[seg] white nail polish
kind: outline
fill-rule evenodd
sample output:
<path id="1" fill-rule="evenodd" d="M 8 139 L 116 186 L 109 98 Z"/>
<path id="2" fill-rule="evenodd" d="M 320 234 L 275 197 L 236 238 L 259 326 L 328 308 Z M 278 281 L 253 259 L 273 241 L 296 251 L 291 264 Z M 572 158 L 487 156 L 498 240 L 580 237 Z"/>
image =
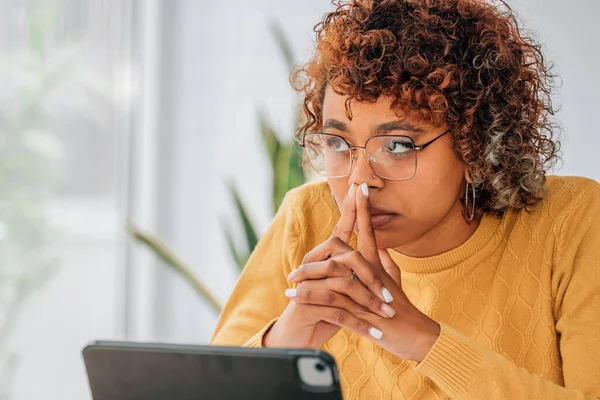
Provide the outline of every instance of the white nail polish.
<path id="1" fill-rule="evenodd" d="M 352 193 L 355 186 L 354 182 L 350 187 L 348 192 L 348 196 L 349 195 Z"/>
<path id="2" fill-rule="evenodd" d="M 378 340 L 382 338 L 383 334 L 381 331 L 373 327 L 371 327 L 368 332 L 373 337 Z"/>
<path id="3" fill-rule="evenodd" d="M 287 275 L 287 280 L 290 281 L 294 279 L 294 278 L 297 274 L 297 270 L 293 270 L 293 272 L 292 270 L 288 276 Z"/>
<path id="4" fill-rule="evenodd" d="M 381 306 L 381 310 L 390 318 L 392 318 L 394 317 L 396 313 L 394 309 L 387 304 L 383 303 Z"/>
<path id="5" fill-rule="evenodd" d="M 365 197 L 368 197 L 369 195 L 368 185 L 365 183 L 364 183 L 360 185 L 362 192 Z"/>
<path id="6" fill-rule="evenodd" d="M 291 298 L 296 297 L 297 293 L 297 289 L 286 289 L 285 294 L 286 297 Z"/>
<path id="7" fill-rule="evenodd" d="M 393 301 L 393 297 L 389 291 L 385 288 L 383 288 L 381 292 L 384 299 L 386 303 L 391 303 L 389 302 Z"/>

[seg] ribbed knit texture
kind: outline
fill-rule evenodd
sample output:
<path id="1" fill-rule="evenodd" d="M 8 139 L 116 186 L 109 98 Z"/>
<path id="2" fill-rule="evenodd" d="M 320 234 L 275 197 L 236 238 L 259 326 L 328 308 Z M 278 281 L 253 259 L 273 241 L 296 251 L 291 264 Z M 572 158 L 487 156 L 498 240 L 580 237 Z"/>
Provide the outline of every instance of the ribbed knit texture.
<path id="1" fill-rule="evenodd" d="M 423 258 L 408 257 L 393 250 L 388 250 L 402 272 L 402 287 L 414 305 L 441 325 L 441 335 L 422 363 L 404 360 L 384 350 L 366 338 L 342 330 L 321 348 L 334 357 L 338 364 L 344 399 L 482 399 L 595 399 L 600 397 L 600 184 L 585 178 L 550 177 L 546 183 L 544 201 L 526 211 L 508 212 L 501 218 L 486 214 L 475 233 L 461 246 L 438 256 Z M 328 183 L 320 181 L 306 184 L 289 192 L 273 221 L 250 258 L 220 318 L 211 344 L 261 347 L 263 335 L 289 303 L 283 292 L 290 286 L 285 277 L 301 263 L 304 254 L 328 238 L 340 215 L 332 201 Z M 356 249 L 356 235 L 349 242 Z"/>

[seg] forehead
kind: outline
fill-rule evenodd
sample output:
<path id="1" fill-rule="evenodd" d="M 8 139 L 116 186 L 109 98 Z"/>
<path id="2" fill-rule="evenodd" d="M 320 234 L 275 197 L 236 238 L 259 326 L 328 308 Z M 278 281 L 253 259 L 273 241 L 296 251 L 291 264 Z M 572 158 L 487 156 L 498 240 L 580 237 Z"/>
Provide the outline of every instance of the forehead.
<path id="1" fill-rule="evenodd" d="M 394 99 L 390 96 L 380 96 L 375 103 L 363 101 L 351 100 L 350 107 L 352 120 L 348 119 L 346 112 L 346 101 L 349 96 L 337 94 L 329 85 L 326 89 L 323 104 L 323 119 L 334 118 L 338 120 L 343 120 L 349 123 L 357 123 L 395 119 L 403 116 L 395 112 L 391 107 Z"/>

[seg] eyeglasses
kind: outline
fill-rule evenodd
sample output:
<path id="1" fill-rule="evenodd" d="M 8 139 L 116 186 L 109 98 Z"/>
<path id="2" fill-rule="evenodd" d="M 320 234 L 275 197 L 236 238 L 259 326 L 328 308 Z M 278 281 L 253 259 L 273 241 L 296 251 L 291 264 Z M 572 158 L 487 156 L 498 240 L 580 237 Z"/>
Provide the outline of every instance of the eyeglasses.
<path id="1" fill-rule="evenodd" d="M 448 130 L 432 140 L 417 147 L 411 137 L 405 136 L 380 135 L 370 137 L 364 146 L 354 146 L 338 135 L 323 133 L 309 133 L 305 134 L 301 145 L 304 149 L 309 162 L 318 174 L 331 178 L 336 178 L 348 176 L 357 157 L 353 149 L 362 148 L 373 173 L 383 179 L 392 180 L 408 180 L 415 176 L 417 165 L 416 151 L 424 149 L 448 132 Z"/>

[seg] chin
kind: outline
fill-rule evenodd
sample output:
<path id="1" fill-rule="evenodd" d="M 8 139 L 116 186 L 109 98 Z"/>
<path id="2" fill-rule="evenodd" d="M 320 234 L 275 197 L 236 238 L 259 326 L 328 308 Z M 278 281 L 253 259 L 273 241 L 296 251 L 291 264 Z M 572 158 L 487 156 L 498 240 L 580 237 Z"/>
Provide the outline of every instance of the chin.
<path id="1" fill-rule="evenodd" d="M 396 231 L 379 228 L 375 230 L 375 236 L 377 243 L 378 248 L 382 249 L 395 248 L 402 246 L 407 240 L 403 240 L 402 235 Z"/>

